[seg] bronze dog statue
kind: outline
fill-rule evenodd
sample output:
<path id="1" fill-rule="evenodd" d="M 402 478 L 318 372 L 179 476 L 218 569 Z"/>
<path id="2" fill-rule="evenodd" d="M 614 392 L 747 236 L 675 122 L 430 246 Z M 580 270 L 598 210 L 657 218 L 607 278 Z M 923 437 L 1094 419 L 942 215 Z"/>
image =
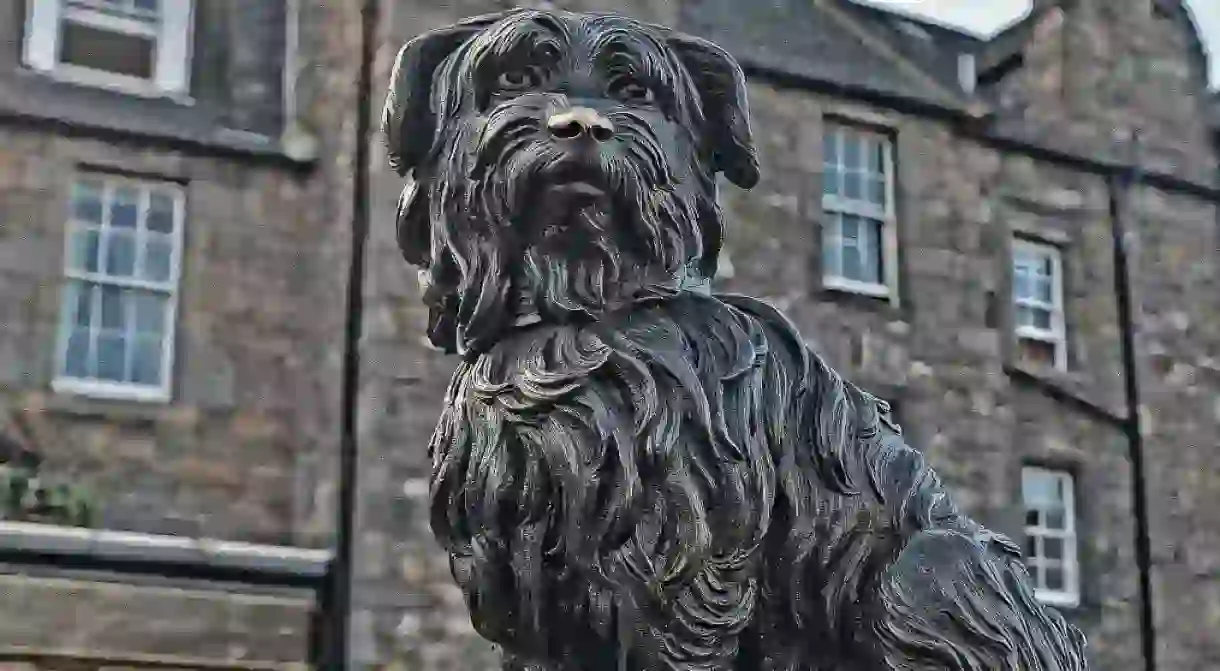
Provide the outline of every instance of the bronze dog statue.
<path id="1" fill-rule="evenodd" d="M 713 275 L 723 233 L 715 176 L 749 189 L 760 178 L 741 68 L 726 52 L 707 41 L 614 15 L 517 10 L 467 20 L 412 40 L 399 54 L 383 118 L 393 167 L 411 179 L 400 202 L 397 235 L 406 260 L 422 269 L 432 343 L 462 356 L 432 440 L 431 525 L 446 551 L 478 632 L 504 649 L 504 668 L 558 671 L 919 669 L 1075 671 L 1086 668 L 1083 636 L 1057 613 L 1035 601 L 1017 546 L 960 514 L 918 451 L 906 445 L 885 403 L 841 379 L 774 308 L 748 297 L 709 294 L 702 281 Z"/>

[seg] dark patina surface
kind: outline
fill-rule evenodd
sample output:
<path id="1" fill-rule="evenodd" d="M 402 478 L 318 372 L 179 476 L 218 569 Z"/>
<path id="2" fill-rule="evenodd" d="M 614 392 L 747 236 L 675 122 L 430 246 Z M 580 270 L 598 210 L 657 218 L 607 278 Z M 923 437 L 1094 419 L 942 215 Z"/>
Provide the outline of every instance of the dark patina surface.
<path id="1" fill-rule="evenodd" d="M 722 239 L 716 175 L 747 189 L 759 180 L 742 72 L 730 55 L 709 42 L 618 16 L 517 10 L 476 18 L 418 37 L 400 52 L 383 118 L 391 162 L 408 180 L 396 224 L 405 258 L 422 269 L 431 342 L 464 358 L 450 385 L 432 442 L 432 528 L 449 555 L 477 631 L 504 649 L 504 668 L 546 670 L 1085 669 L 1084 640 L 1076 628 L 1036 601 L 1016 545 L 960 513 L 920 453 L 906 444 L 885 403 L 839 377 L 776 309 L 748 297 L 707 293 Z"/>

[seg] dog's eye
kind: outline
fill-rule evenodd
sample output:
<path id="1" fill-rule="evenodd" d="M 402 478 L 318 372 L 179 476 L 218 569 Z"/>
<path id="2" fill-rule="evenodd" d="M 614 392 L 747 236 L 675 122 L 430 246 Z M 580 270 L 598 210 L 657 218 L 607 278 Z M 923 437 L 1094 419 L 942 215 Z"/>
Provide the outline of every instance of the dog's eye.
<path id="1" fill-rule="evenodd" d="M 650 103 L 654 101 L 655 97 L 653 90 L 649 87 L 637 81 L 625 78 L 621 78 L 612 83 L 611 88 L 612 94 L 618 98 L 629 102 L 640 103 Z"/>
<path id="2" fill-rule="evenodd" d="M 543 82 L 542 71 L 536 67 L 527 67 L 502 73 L 497 80 L 497 85 L 500 90 L 507 91 L 520 91 L 536 88 Z"/>

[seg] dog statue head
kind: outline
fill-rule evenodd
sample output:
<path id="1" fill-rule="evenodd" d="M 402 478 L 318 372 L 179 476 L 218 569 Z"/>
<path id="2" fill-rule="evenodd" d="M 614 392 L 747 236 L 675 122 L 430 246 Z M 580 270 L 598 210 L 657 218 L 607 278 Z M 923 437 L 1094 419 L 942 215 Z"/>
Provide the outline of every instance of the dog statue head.
<path id="1" fill-rule="evenodd" d="M 440 348 L 469 355 L 486 349 L 514 325 L 588 319 L 642 297 L 672 293 L 690 280 L 713 276 L 723 231 L 715 184 L 718 172 L 740 188 L 752 188 L 760 174 L 750 129 L 744 75 L 731 56 L 711 42 L 615 15 L 532 10 L 513 10 L 469 19 L 411 40 L 398 54 L 383 115 L 383 127 L 391 166 L 410 180 L 398 204 L 398 242 L 407 261 L 419 267 L 430 312 L 429 339 Z"/>

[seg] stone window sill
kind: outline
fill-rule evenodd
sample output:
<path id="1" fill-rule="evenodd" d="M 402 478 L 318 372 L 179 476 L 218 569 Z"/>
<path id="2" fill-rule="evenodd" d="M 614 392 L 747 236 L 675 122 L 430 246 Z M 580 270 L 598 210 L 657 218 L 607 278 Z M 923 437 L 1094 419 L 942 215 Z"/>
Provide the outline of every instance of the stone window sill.
<path id="1" fill-rule="evenodd" d="M 1070 404 L 1111 424 L 1122 424 L 1125 420 L 1123 414 L 1103 403 L 1095 401 L 1090 390 L 1094 382 L 1082 373 L 1055 369 L 1034 367 L 1017 363 L 1009 363 L 1004 366 L 1005 373 L 1015 381 L 1025 383 L 1036 388 L 1056 400 Z"/>
<path id="2" fill-rule="evenodd" d="M 888 289 L 884 294 L 879 291 L 871 292 L 864 292 L 829 281 L 823 280 L 817 293 L 822 300 L 834 303 L 888 315 L 897 320 L 903 320 L 903 313 L 901 308 L 894 299 L 893 291 Z"/>
<path id="3" fill-rule="evenodd" d="M 173 406 L 167 402 L 157 403 L 147 403 L 55 393 L 47 396 L 44 407 L 49 413 L 86 418 L 94 418 L 127 423 L 151 423 L 162 419 L 173 411 Z"/>

